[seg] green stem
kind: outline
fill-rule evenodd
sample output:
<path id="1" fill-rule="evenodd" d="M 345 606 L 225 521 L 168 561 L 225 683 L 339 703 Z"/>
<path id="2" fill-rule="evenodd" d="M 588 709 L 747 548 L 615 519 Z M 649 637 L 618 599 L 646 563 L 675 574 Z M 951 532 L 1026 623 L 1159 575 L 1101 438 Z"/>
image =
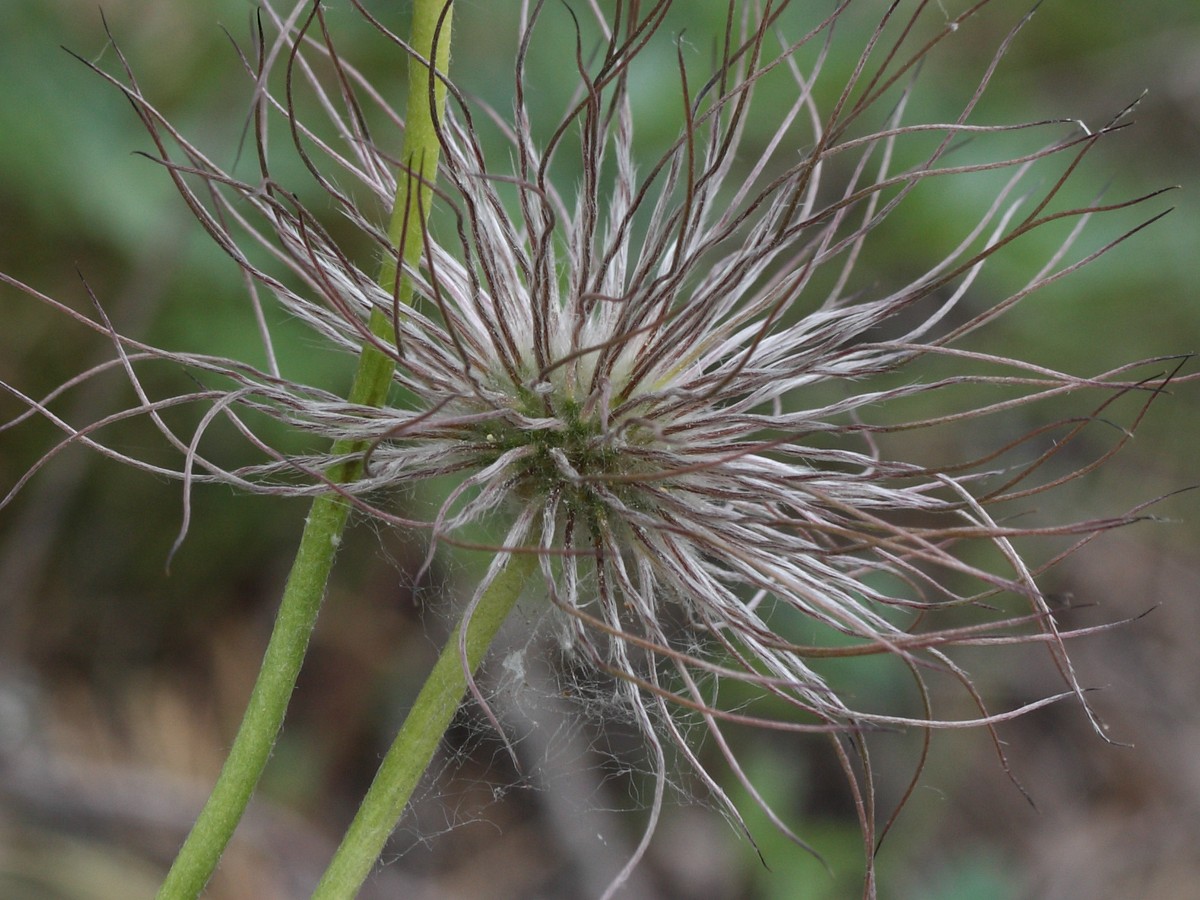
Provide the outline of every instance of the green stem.
<path id="1" fill-rule="evenodd" d="M 537 562 L 535 554 L 512 557 L 481 597 L 469 620 L 460 622 L 451 635 L 379 769 L 337 851 L 313 895 L 313 900 L 340 900 L 354 897 L 376 862 L 438 746 L 462 700 L 467 687 L 467 671 L 475 673 L 499 629 L 513 607 Z M 460 649 L 460 635 L 466 624 L 465 665 Z"/>
<path id="2" fill-rule="evenodd" d="M 158 894 L 159 900 L 183 900 L 198 897 L 211 877 L 261 777 L 281 726 L 317 619 L 338 544 L 349 515 L 349 505 L 341 496 L 328 494 L 314 500 L 283 595 L 273 630 L 245 713 L 216 784 L 178 854 Z M 407 265 L 416 266 L 423 248 L 423 235 L 440 149 L 429 98 L 431 77 L 427 66 L 409 63 L 409 104 L 403 155 L 413 173 L 409 178 L 402 174 L 388 232 Z M 443 0 L 416 0 L 410 42 L 443 73 L 448 68 L 450 31 L 449 5 Z M 368 343 L 364 347 L 349 395 L 352 403 L 377 406 L 386 401 L 394 369 L 393 357 Z M 396 258 L 387 257 L 381 267 L 379 284 L 406 307 L 413 296 L 411 281 L 398 275 Z M 387 314 L 375 308 L 370 316 L 369 329 L 383 341 L 392 338 L 392 327 Z M 360 457 L 329 472 L 331 479 L 342 483 L 354 480 L 363 470 Z M 335 456 L 361 457 L 367 448 L 366 443 L 338 441 L 331 450 Z M 445 87 L 433 81 L 437 115 L 444 107 Z"/>
<path id="3" fill-rule="evenodd" d="M 313 504 L 284 593 L 263 662 L 236 736 L 217 781 L 207 801 L 178 854 L 158 894 L 159 900 L 197 898 L 210 878 L 247 805 L 272 750 L 317 617 L 334 554 L 335 542 L 346 522 L 349 507 L 338 499 L 323 495 Z"/>

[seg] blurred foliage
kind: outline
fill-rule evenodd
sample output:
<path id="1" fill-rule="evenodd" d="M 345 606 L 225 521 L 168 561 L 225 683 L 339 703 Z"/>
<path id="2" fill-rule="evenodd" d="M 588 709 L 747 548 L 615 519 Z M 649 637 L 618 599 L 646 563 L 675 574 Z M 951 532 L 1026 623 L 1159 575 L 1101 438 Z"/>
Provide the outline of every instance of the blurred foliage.
<path id="1" fill-rule="evenodd" d="M 181 523 L 180 489 L 71 448 L 40 474 L 0 518 L 0 731 L 59 753 L 97 763 L 167 771 L 206 784 L 235 725 L 304 514 L 303 506 L 196 490 L 190 532 L 168 575 L 163 566 Z M 165 345 L 255 360 L 260 350 L 237 270 L 195 226 L 160 168 L 139 155 L 149 144 L 127 102 L 59 46 L 114 72 L 119 67 L 98 12 L 73 0 L 6 0 L 0 4 L 0 269 L 85 312 L 93 290 L 122 330 Z M 1085 246 L 1098 247 L 1142 218 L 1175 204 L 1172 215 L 1076 275 L 1034 296 L 986 332 L 987 349 L 1086 374 L 1151 354 L 1188 352 L 1199 347 L 1200 221 L 1196 188 L 1200 141 L 1200 15 L 1194 0 L 1098 5 L 1087 0 L 1047 0 L 1015 42 L 978 116 L 995 122 L 1070 117 L 1097 128 L 1146 90 L 1130 128 L 1096 148 L 1074 199 L 1125 198 L 1177 183 L 1183 190 L 1088 229 Z M 298 809 L 322 841 L 336 837 L 402 707 L 426 671 L 441 619 L 416 604 L 439 586 L 410 584 L 423 548 L 362 524 L 347 536 L 321 629 L 269 781 L 270 795 Z M 979 735 L 936 737 L 929 772 L 881 853 L 882 896 L 998 900 L 1021 897 L 1051 840 L 1019 836 L 1038 827 Z M 159 108 L 219 161 L 243 157 L 249 86 L 231 42 L 247 45 L 254 8 L 242 1 L 113 0 L 103 5 L 107 26 Z M 729 896 L 783 897 L 854 897 L 861 864 L 860 841 L 837 769 L 782 736 L 740 735 L 765 792 L 777 797 L 831 867 L 793 849 L 763 820 L 748 823 L 762 857 L 734 830 Z M 1197 396 L 1186 389 L 1156 405 L 1133 445 L 1068 500 L 1085 512 L 1113 511 L 1196 481 Z M 1195 599 L 1200 523 L 1193 494 L 1161 503 L 1158 514 L 1183 521 L 1131 539 L 1122 532 L 1104 543 L 1122 577 L 1082 599 L 1102 606 L 1089 623 L 1142 612 L 1164 593 L 1162 558 L 1183 559 L 1173 593 Z M 104 342 L 7 288 L 0 290 L 0 378 L 38 397 L 111 352 Z M 915 192 L 901 233 L 863 262 L 862 280 L 888 282 L 963 232 L 990 186 L 981 178 Z M 1029 4 L 998 0 L 920 75 L 910 118 L 946 120 L 975 84 L 973 75 Z M 10 784 L 0 794 L 0 871 L 26 878 L 13 829 L 24 817 L 166 859 L 195 801 L 179 802 L 165 839 L 121 823 L 79 827 L 81 813 L 64 798 L 16 799 Z M 506 111 L 515 29 L 481 2 L 459 3 L 454 66 L 464 85 Z M 651 153 L 675 137 L 678 75 L 674 43 L 665 40 L 637 84 L 639 134 Z M 394 52 L 341 2 L 329 3 L 331 25 L 347 30 L 340 49 L 392 96 L 404 85 Z M 545 27 L 562 53 L 535 54 L 530 102 L 558 113 L 571 86 L 554 67 L 572 68 L 569 15 L 550 3 Z M 59 440 L 52 426 L 33 422 L 0 436 L 0 492 Z M 348 383 L 349 362 L 317 352 L 298 330 L 281 348 L 283 367 L 333 389 Z M 722 17 L 721 3 L 679 3 L 669 26 L 698 72 L 712 55 L 699 41 Z M 130 390 L 116 378 L 64 397 L 64 416 L 82 423 L 129 402 Z M 234 860 L 213 896 L 288 896 L 286 881 L 251 875 L 252 863 Z M 413 851 L 396 867 L 457 872 L 458 896 L 473 896 L 449 846 L 458 830 Z M 990 273 L 999 290 L 1047 258 L 1061 234 L 1049 229 Z M 1105 760 L 1085 765 L 1119 794 L 1113 749 L 1075 725 L 1066 754 Z M 1118 684 L 1136 668 L 1117 665 L 1125 642 L 1166 639 L 1133 625 L 1105 645 L 1115 673 L 1093 665 L 1089 677 Z M 897 737 L 896 764 L 883 763 L 886 801 L 897 802 L 918 747 Z M 119 441 L 146 454 L 163 452 L 156 434 L 144 425 L 121 431 Z M 845 677 L 864 693 L 887 685 L 889 674 L 870 664 Z M 1019 776 L 1037 800 L 1052 770 L 1026 758 Z M 1200 798 L 1183 796 L 1171 822 L 1193 823 Z M 655 860 L 659 896 L 671 897 L 671 860 Z M 882 4 L 858 3 L 845 28 L 861 28 Z M 1050 800 L 1086 816 L 1086 799 L 1050 790 Z M 368 5 L 400 30 L 404 17 L 379 0 Z M 25 696 L 23 726 L 14 729 L 8 699 Z M 155 391 L 190 382 L 164 367 Z M 1047 714 L 1028 727 L 1047 736 L 1062 723 Z M 853 60 L 837 57 L 826 68 L 832 86 Z M 28 896 L 100 897 L 48 886 Z M 545 855 L 518 843 L 517 857 L 548 866 Z M 1148 727 L 1117 701 L 1118 716 L 1142 733 Z M 452 584 L 466 563 L 453 563 L 434 577 Z M 311 193 L 315 186 L 297 167 L 291 187 Z M 977 809 L 974 798 L 1003 796 L 1002 808 Z M 0 422 L 23 409 L 0 395 Z M 1117 584 L 1145 586 L 1134 596 L 1117 594 Z M 1172 714 L 1196 724 L 1195 705 Z M 1062 590 L 1080 590 L 1067 573 Z"/>

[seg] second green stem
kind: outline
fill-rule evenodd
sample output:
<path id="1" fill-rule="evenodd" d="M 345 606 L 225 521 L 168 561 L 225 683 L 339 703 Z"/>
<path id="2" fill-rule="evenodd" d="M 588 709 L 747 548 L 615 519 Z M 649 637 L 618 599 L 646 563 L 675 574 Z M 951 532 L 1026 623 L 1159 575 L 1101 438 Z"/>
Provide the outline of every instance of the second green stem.
<path id="1" fill-rule="evenodd" d="M 475 672 L 538 562 L 534 553 L 512 557 L 484 592 L 469 619 L 459 623 L 451 635 L 393 743 L 329 867 L 313 895 L 313 900 L 336 900 L 353 897 L 374 866 L 419 781 L 431 761 L 468 687 L 467 672 Z M 460 634 L 466 626 L 465 663 L 460 650 Z"/>

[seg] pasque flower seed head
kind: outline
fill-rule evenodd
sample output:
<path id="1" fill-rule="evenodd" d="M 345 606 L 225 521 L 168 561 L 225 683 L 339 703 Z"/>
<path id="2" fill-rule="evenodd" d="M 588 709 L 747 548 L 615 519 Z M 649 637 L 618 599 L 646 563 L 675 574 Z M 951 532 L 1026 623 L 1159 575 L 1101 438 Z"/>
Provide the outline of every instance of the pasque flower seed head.
<path id="1" fill-rule="evenodd" d="M 739 779 L 750 785 L 722 731 L 731 724 L 827 733 L 852 780 L 869 847 L 876 836 L 863 732 L 879 727 L 991 724 L 1054 699 L 993 713 L 952 655 L 954 647 L 1043 643 L 1063 674 L 1063 696 L 1083 696 L 1034 569 L 1013 544 L 1022 535 L 1091 536 L 1137 516 L 1046 526 L 1013 524 L 1014 503 L 1087 473 L 1109 454 L 1062 469 L 1063 449 L 1115 397 L 1142 391 L 1148 403 L 1168 377 L 1136 375 L 1143 362 L 1084 377 L 982 351 L 972 337 L 1035 290 L 1086 264 L 1117 242 L 1071 256 L 1082 225 L 1092 214 L 1133 204 L 1061 204 L 1080 159 L 1121 120 L 1091 130 L 1073 122 L 987 123 L 977 106 L 1018 29 L 1004 40 L 951 121 L 911 124 L 906 113 L 919 66 L 985 3 L 954 19 L 923 3 L 905 21 L 890 7 L 838 84 L 826 78 L 848 2 L 817 19 L 810 5 L 733 3 L 710 58 L 676 37 L 668 3 L 623 5 L 613 20 L 595 3 L 572 9 L 522 3 L 512 110 L 494 109 L 448 81 L 449 110 L 436 121 L 442 156 L 418 266 L 404 265 L 377 219 L 413 168 L 390 156 L 391 137 L 367 121 L 403 122 L 338 51 L 320 6 L 302 4 L 286 15 L 263 8 L 276 34 L 244 59 L 254 83 L 257 175 L 249 181 L 217 166 L 157 111 L 127 68 L 118 84 L 146 125 L 159 159 L 202 225 L 259 287 L 326 341 L 356 355 L 371 344 L 395 361 L 395 386 L 388 406 L 368 407 L 247 362 L 165 351 L 119 335 L 111 325 L 29 292 L 111 337 L 140 402 L 110 419 L 149 415 L 184 458 L 176 476 L 283 496 L 338 491 L 365 515 L 427 533 L 430 544 L 485 548 L 496 557 L 481 594 L 509 556 L 536 554 L 546 621 L 567 656 L 602 678 L 645 735 L 664 781 L 670 743 L 735 816 L 732 803 L 685 736 L 684 719 L 701 723 Z M 920 189 L 955 193 L 957 183 L 988 176 L 996 186 L 949 250 L 916 267 L 925 241 L 913 234 L 891 282 L 857 275 Z M 818 671 L 824 658 L 891 654 L 916 684 L 926 714 L 887 714 L 869 697 L 841 697 Z M 343 217 L 376 252 L 355 258 L 274 173 L 268 135 L 274 118 L 287 123 L 297 152 Z M 1063 241 L 1020 287 L 997 296 L 979 277 L 994 255 L 1051 222 L 1071 223 Z M 333 476 L 344 456 L 282 454 L 255 433 L 250 410 L 333 441 L 368 442 L 361 474 L 347 482 Z M 574 93 L 564 114 L 547 126 L 528 72 L 545 35 L 568 35 Z M 636 113 L 643 57 L 672 46 L 674 107 L 647 124 Z M 944 427 L 977 451 L 953 464 L 892 454 L 893 438 Z M 202 453 L 204 430 L 216 419 L 230 420 L 265 459 L 231 470 Z M 139 370 L 155 359 L 184 365 L 210 388 L 155 401 L 140 386 Z M 1098 395 L 1082 418 L 1012 428 L 1012 412 L 1070 394 Z M 957 682 L 979 711 L 972 721 L 938 719 L 924 681 L 937 674 Z M 390 506 L 387 497 L 450 477 L 454 482 L 428 518 Z M 381 255 L 395 259 L 414 290 L 405 304 L 367 273 Z M 193 435 L 174 434 L 158 411 L 189 402 L 208 410 Z M 668 118 L 678 123 L 664 149 L 645 157 L 636 135 Z M 963 387 L 972 386 L 970 406 L 928 411 Z M 480 542 L 479 523 L 502 523 L 499 544 Z M 390 341 L 367 328 L 372 310 L 387 317 Z M 1017 137 L 1035 142 L 1015 154 L 986 155 Z M 92 430 L 65 427 L 71 440 L 98 446 Z M 305 93 L 325 119 L 318 124 L 299 112 Z M 415 52 L 360 8 L 399 49 Z M 971 610 L 938 627 L 939 612 Z"/>

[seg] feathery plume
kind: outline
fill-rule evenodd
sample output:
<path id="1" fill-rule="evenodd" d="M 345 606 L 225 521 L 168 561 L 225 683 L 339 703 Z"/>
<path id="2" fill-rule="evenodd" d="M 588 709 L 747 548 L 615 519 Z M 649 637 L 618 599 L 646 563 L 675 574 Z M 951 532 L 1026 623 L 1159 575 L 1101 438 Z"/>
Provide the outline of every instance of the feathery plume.
<path id="1" fill-rule="evenodd" d="M 555 7 L 521 4 L 512 110 L 493 109 L 449 81 L 450 109 L 437 123 L 442 158 L 419 266 L 406 266 L 380 223 L 402 180 L 420 177 L 388 153 L 404 119 L 340 53 L 320 4 L 262 10 L 267 26 L 243 62 L 255 88 L 251 140 L 258 172 L 248 179 L 221 168 L 157 111 L 122 56 L 120 76 L 100 73 L 128 97 L 154 143 L 153 153 L 211 238 L 242 268 L 260 322 L 266 365 L 165 350 L 120 333 L 98 304 L 86 315 L 21 284 L 26 293 L 112 340 L 117 356 L 40 401 L 4 386 L 77 443 L 184 484 L 185 525 L 192 486 L 213 482 L 280 497 L 338 492 L 364 516 L 427 534 L 431 555 L 441 544 L 487 550 L 494 558 L 476 601 L 512 556 L 535 554 L 545 621 L 563 655 L 604 682 L 644 735 L 660 779 L 647 839 L 659 812 L 672 753 L 689 762 L 709 792 L 736 818 L 735 804 L 696 752 L 684 722 L 701 724 L 738 780 L 785 830 L 739 765 L 724 729 L 744 725 L 827 736 L 848 774 L 868 848 L 878 842 L 865 733 L 877 728 L 987 726 L 1070 695 L 1089 708 L 1037 576 L 1100 532 L 1138 519 L 1140 511 L 1099 521 L 1021 525 L 1022 502 L 1094 470 L 1129 438 L 1124 429 L 1101 455 L 1072 464 L 1063 450 L 1121 396 L 1141 394 L 1136 420 L 1172 375 L 1146 373 L 1147 360 L 1083 377 L 987 352 L 969 339 L 1032 292 L 1085 265 L 1142 226 L 1093 251 L 1071 253 L 1088 217 L 1144 201 L 1059 205 L 1081 160 L 1125 115 L 1092 131 L 1075 121 L 980 122 L 977 106 L 1020 25 L 1001 43 L 953 120 L 912 125 L 905 114 L 920 64 L 986 3 L 951 18 L 921 2 L 906 18 L 890 5 L 840 85 L 825 81 L 844 1 L 819 20 L 787 3 L 733 3 L 702 76 L 691 48 L 676 42 L 675 137 L 649 160 L 636 144 L 637 67 L 650 49 L 673 38 L 669 2 Z M 861 261 L 888 239 L 913 194 L 984 175 L 998 186 L 952 248 L 890 284 L 860 276 Z M 380 408 L 356 404 L 280 372 L 260 291 L 330 344 L 356 356 L 370 344 L 395 362 L 392 399 Z M 988 709 L 953 650 L 1041 642 L 1062 674 L 1063 693 L 1000 712 Z M 819 672 L 823 659 L 888 654 L 910 674 L 926 712 L 903 716 L 839 695 Z M 562 116 L 541 127 L 527 75 L 550 15 L 572 17 L 575 93 Z M 294 151 L 371 254 L 356 253 L 275 174 L 272 122 L 286 123 Z M 51 408 L 60 393 L 117 368 L 135 388 L 137 403 L 83 428 L 68 426 Z M 991 259 L 1032 231 L 1069 222 L 1067 237 L 1021 286 L 996 297 L 980 278 Z M 148 417 L 181 456 L 177 469 L 143 461 L 102 443 L 99 429 L 128 417 Z M 326 442 L 367 442 L 367 454 L 283 454 L 254 427 L 261 415 Z M 215 421 L 232 422 L 262 461 L 230 469 L 204 452 L 205 433 Z M 163 361 L 186 368 L 202 386 L 190 393 L 154 399 L 142 383 L 144 366 Z M 979 711 L 972 719 L 939 719 L 925 681 L 934 676 L 954 680 Z M 1097 396 L 1081 416 L 1012 428 L 1020 411 L 1074 394 Z M 966 456 L 951 463 L 903 455 L 906 437 L 942 428 Z M 455 480 L 430 516 L 391 506 L 396 491 Z M 415 289 L 404 305 L 371 274 L 381 257 L 400 267 Z M 1022 535 L 1070 539 L 1051 561 L 1028 562 L 1014 544 Z M 205 410 L 192 433 L 177 433 L 162 414 L 184 404 Z M 410 58 L 416 52 L 355 0 L 359 13 Z M 988 157 L 991 137 L 1026 138 L 1025 150 Z M 386 316 L 392 340 L 378 338 L 366 323 L 373 310 Z M 360 475 L 343 481 L 344 465 L 362 460 Z M 324 120 L 301 117 L 303 95 Z M 720 702 L 736 683 L 737 707 Z"/>

